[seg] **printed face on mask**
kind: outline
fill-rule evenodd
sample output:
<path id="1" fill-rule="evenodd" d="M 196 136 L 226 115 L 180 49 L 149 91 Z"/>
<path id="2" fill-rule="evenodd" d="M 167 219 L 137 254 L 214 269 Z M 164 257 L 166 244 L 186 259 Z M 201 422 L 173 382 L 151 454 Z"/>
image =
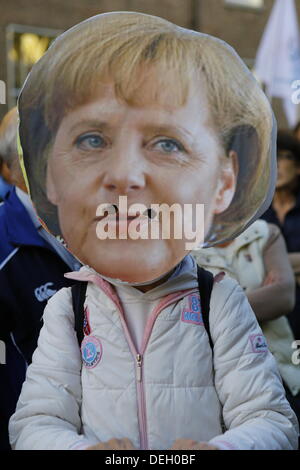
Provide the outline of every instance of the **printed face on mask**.
<path id="1" fill-rule="evenodd" d="M 175 107 L 167 96 L 162 105 L 147 99 L 147 86 L 144 90 L 143 103 L 139 106 L 133 106 L 115 96 L 113 81 L 99 86 L 98 91 L 91 101 L 72 110 L 64 116 L 57 131 L 49 158 L 47 174 L 47 192 L 49 200 L 57 207 L 61 230 L 71 252 L 102 275 L 133 283 L 152 281 L 167 273 L 187 254 L 186 247 L 187 238 L 184 233 L 181 239 L 175 238 L 171 231 L 169 237 L 138 239 L 127 238 L 101 239 L 97 236 L 97 227 L 101 218 L 97 214 L 97 208 L 104 203 L 119 209 L 120 197 L 126 196 L 128 208 L 138 203 L 149 209 L 154 204 L 171 206 L 176 203 L 184 210 L 185 203 L 192 206 L 194 219 L 196 204 L 204 204 L 204 233 L 208 232 L 214 215 L 224 211 L 230 203 L 234 193 L 235 179 L 231 155 L 225 156 L 212 122 L 206 96 L 201 86 L 191 86 L 187 100 L 183 106 Z M 113 223 L 120 233 L 128 230 L 128 225 L 137 215 L 121 210 Z M 175 226 L 182 224 L 182 217 L 173 216 Z"/>

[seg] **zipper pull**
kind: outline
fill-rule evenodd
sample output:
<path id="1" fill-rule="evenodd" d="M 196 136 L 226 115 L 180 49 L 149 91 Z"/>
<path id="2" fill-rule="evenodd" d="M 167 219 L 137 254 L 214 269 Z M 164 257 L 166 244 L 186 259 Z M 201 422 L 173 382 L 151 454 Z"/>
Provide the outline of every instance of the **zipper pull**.
<path id="1" fill-rule="evenodd" d="M 137 364 L 137 381 L 140 382 L 141 382 L 142 378 L 142 355 L 138 354 L 137 354 L 136 358 Z"/>

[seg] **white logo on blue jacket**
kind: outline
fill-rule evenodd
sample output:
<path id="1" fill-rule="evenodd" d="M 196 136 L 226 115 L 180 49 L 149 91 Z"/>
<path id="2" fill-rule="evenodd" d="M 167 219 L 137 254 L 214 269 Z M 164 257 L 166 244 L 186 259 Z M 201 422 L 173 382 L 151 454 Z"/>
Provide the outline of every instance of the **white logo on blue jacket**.
<path id="1" fill-rule="evenodd" d="M 53 296 L 57 291 L 57 290 L 52 289 L 49 287 L 54 285 L 53 284 L 52 282 L 49 282 L 39 287 L 34 290 L 34 293 L 38 301 L 42 302 Z"/>

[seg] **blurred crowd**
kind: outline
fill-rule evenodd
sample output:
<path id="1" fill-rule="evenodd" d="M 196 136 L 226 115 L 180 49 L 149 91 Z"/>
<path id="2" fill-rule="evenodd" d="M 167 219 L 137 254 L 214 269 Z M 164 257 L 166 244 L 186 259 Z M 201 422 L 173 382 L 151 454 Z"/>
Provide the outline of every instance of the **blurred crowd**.
<path id="1" fill-rule="evenodd" d="M 276 358 L 288 400 L 300 419 L 300 366 L 291 358 L 297 346 L 296 340 L 300 340 L 300 122 L 292 132 L 279 131 L 277 141 L 277 161 L 278 169 L 276 189 L 272 203 L 268 210 L 240 236 L 233 241 L 210 248 L 197 250 L 193 254 L 199 264 L 214 273 L 224 271 L 239 282 L 243 288 L 267 340 L 269 348 Z M 8 422 L 15 409 L 27 368 L 37 345 L 43 311 L 48 299 L 61 287 L 69 286 L 71 281 L 63 277 L 64 272 L 80 269 L 80 263 L 54 238 L 45 231 L 36 215 L 27 191 L 19 161 L 17 145 L 17 134 L 18 120 L 16 107 L 3 118 L 0 127 L 0 279 L 1 340 L 6 344 L 6 363 L 0 366 L 0 449 L 9 449 L 8 432 Z"/>

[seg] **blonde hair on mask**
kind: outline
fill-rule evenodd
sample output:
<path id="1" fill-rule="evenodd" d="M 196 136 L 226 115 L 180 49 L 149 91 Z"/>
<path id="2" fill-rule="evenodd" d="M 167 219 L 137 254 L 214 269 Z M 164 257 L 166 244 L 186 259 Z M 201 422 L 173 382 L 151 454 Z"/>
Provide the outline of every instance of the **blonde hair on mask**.
<path id="1" fill-rule="evenodd" d="M 232 128 L 245 124 L 256 128 L 261 143 L 266 132 L 270 134 L 272 123 L 269 104 L 265 96 L 260 90 L 252 75 L 232 48 L 219 39 L 179 27 L 161 18 L 137 13 L 118 12 L 105 15 L 98 15 L 77 25 L 57 39 L 36 66 L 35 80 L 31 79 L 32 98 L 29 105 L 43 104 L 47 123 L 52 131 L 56 130 L 64 114 L 69 110 L 88 101 L 92 98 L 99 83 L 109 77 L 113 77 L 116 95 L 131 105 L 141 105 L 143 83 L 139 79 L 141 66 L 155 66 L 158 72 L 155 77 L 156 81 L 151 99 L 160 100 L 167 89 L 172 94 L 174 105 L 183 105 L 186 101 L 191 81 L 195 81 L 197 75 L 204 79 L 213 120 L 224 142 L 228 141 L 228 135 Z"/>

